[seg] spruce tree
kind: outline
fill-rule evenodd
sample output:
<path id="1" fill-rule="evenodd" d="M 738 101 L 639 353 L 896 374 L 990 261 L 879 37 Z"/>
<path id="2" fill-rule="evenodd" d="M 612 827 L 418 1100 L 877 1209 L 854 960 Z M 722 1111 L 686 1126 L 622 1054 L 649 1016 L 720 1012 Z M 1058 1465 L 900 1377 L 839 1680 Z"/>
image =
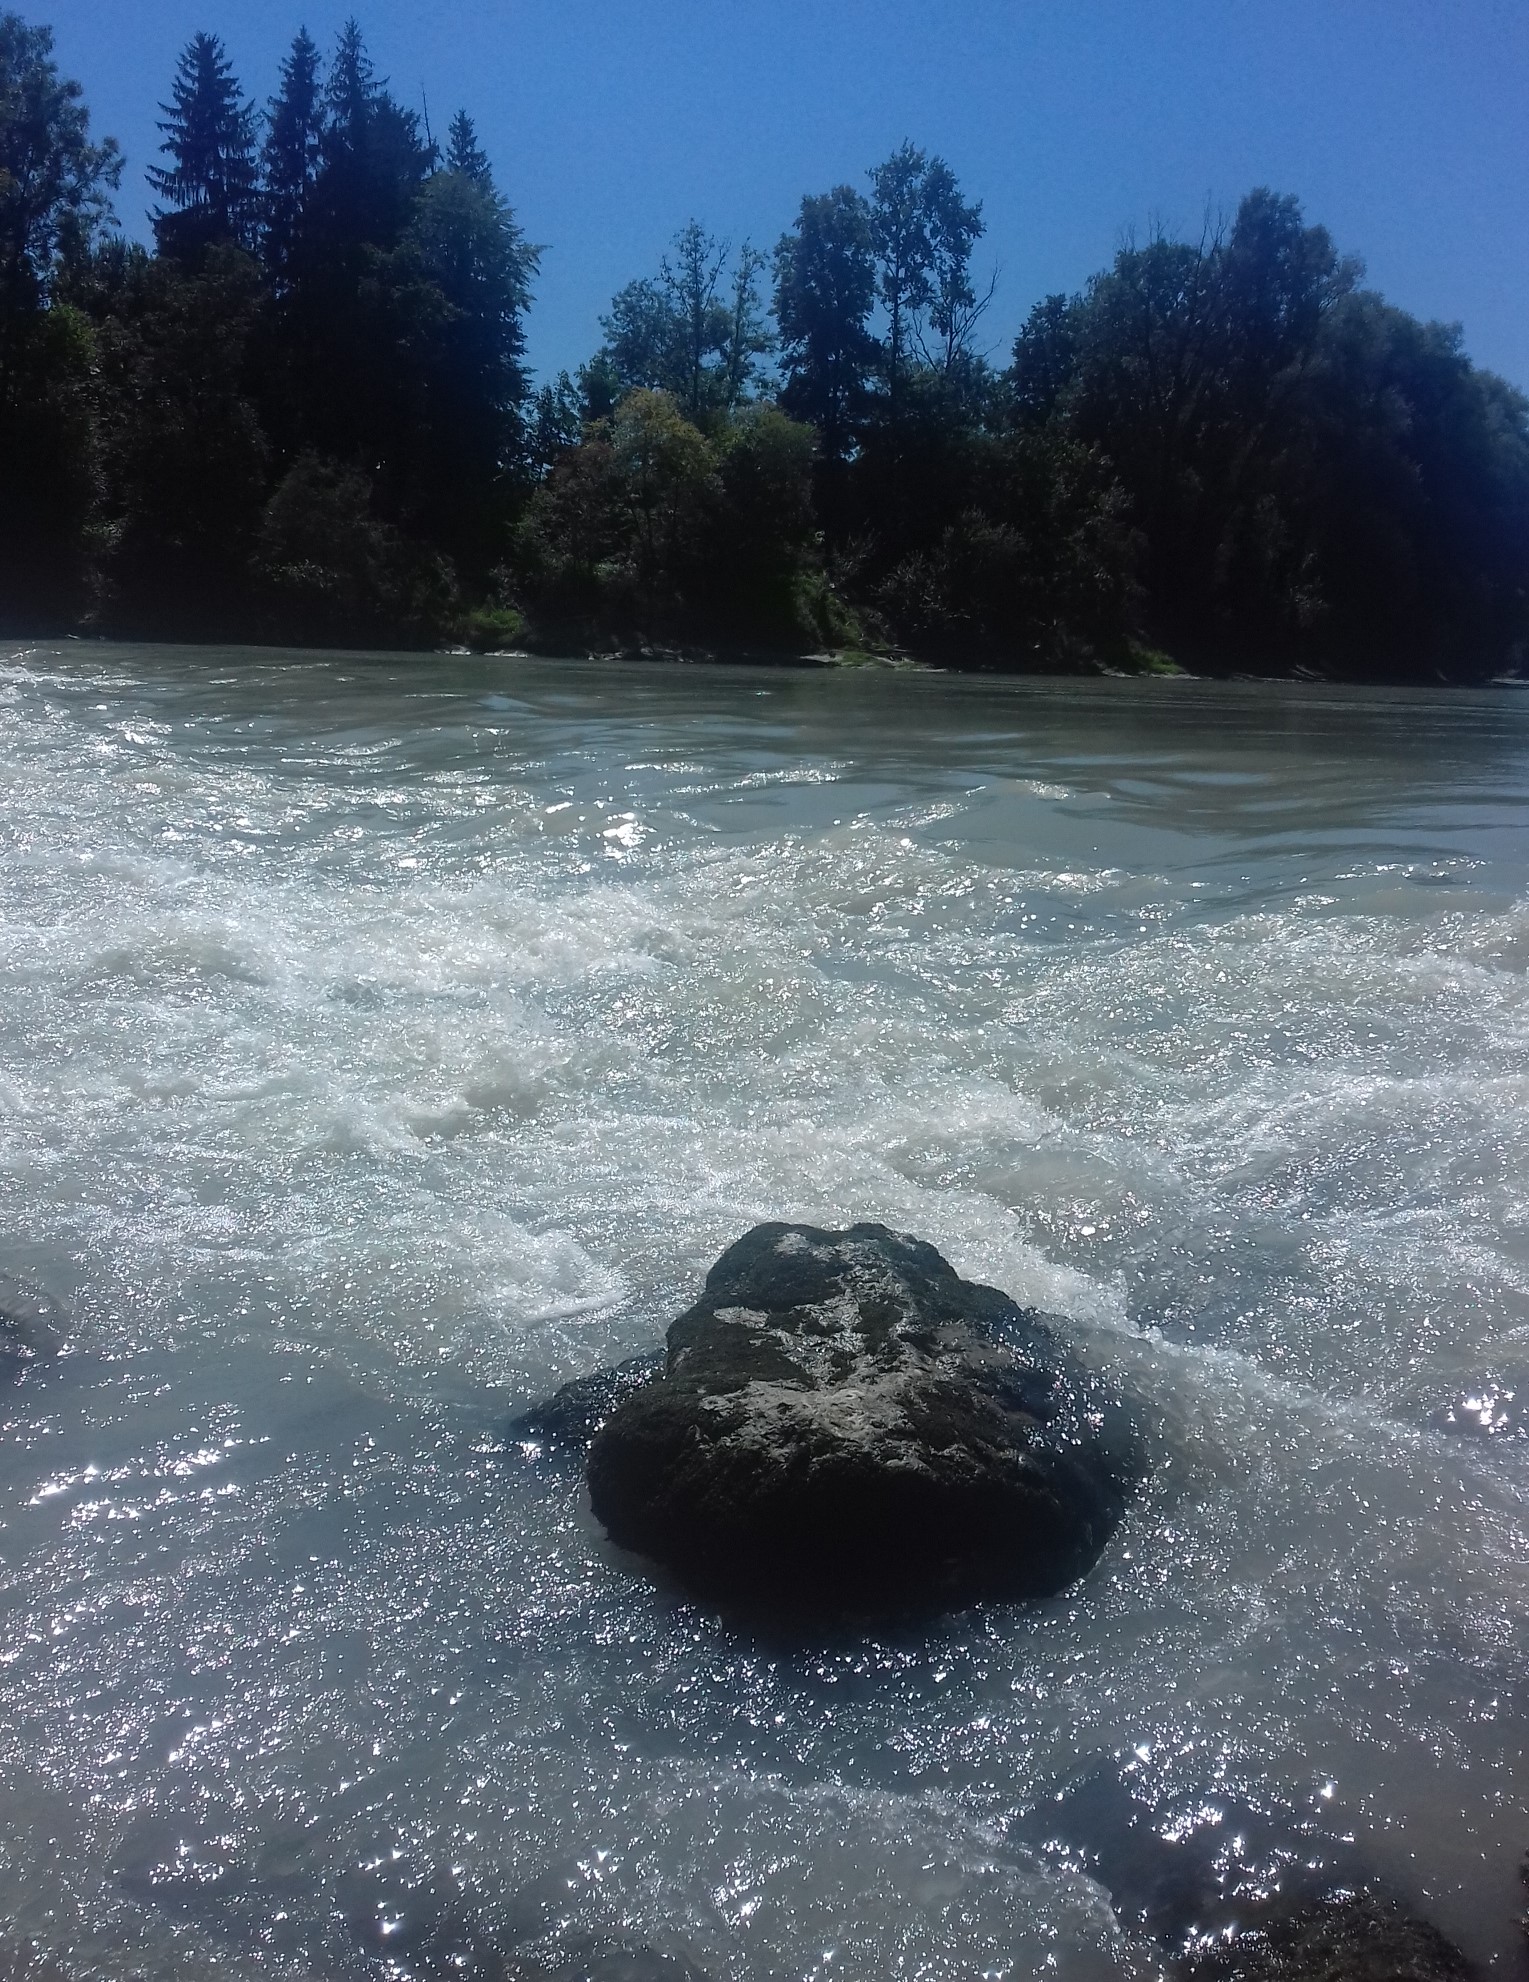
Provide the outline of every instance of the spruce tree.
<path id="1" fill-rule="evenodd" d="M 453 119 L 449 129 L 445 169 L 470 180 L 484 189 L 492 187 L 492 172 L 489 159 L 478 142 L 475 124 L 465 111 L 459 111 Z"/>
<path id="2" fill-rule="evenodd" d="M 421 136 L 418 117 L 398 104 L 377 76 L 354 18 L 342 29 L 324 95 L 325 118 L 317 202 L 330 251 L 344 257 L 360 246 L 393 249 L 406 229 L 419 189 L 439 158 L 435 146 Z"/>
<path id="3" fill-rule="evenodd" d="M 365 129 L 381 94 L 374 67 L 366 50 L 359 23 L 352 16 L 341 30 L 325 95 L 329 129 L 336 144 L 355 149 L 362 140 Z"/>
<path id="4" fill-rule="evenodd" d="M 300 29 L 281 68 L 281 89 L 271 103 L 263 157 L 265 188 L 263 259 L 274 282 L 281 288 L 290 279 L 309 216 L 309 208 L 322 157 L 324 116 L 319 49 L 305 29 Z"/>
<path id="5" fill-rule="evenodd" d="M 526 443 L 520 418 L 529 390 L 524 364 L 524 321 L 539 252 L 527 242 L 483 155 L 480 171 L 450 166 L 426 182 L 398 260 L 400 276 L 414 278 L 401 292 L 414 301 L 410 350 L 420 399 L 408 435 L 415 500 L 463 568 L 481 572 L 490 565 L 506 524 L 511 476 L 522 466 Z M 454 152 L 470 165 L 476 146 L 470 123 L 460 117 L 453 126 Z M 431 306 L 421 311 L 419 299 L 428 292 Z"/>
<path id="6" fill-rule="evenodd" d="M 148 170 L 151 184 L 163 203 L 151 216 L 160 253 L 187 260 L 213 244 L 253 247 L 258 219 L 255 112 L 246 102 L 220 39 L 202 31 L 193 36 L 180 57 L 171 100 L 159 125 L 171 165 Z"/>

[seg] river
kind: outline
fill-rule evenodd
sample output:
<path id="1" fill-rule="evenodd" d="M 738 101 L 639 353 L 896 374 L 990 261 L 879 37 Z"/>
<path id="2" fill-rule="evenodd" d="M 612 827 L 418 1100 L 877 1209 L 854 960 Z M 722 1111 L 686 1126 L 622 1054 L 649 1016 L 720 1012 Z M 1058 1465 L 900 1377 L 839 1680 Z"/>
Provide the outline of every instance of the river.
<path id="1" fill-rule="evenodd" d="M 1529 1809 L 1529 1212 L 1529 696 L 1483 693 L 322 656 L 73 645 L 10 650 L 0 670 L 0 1269 L 46 1286 L 69 1310 L 69 1353 L 0 1393 L 0 1915 L 86 1964 L 232 1976 L 364 1973 L 369 1918 L 382 1954 L 427 1963 L 452 1939 L 513 1947 L 562 1920 L 687 1956 L 717 1980 L 1150 1976 L 1157 1962 L 1088 1836 L 1088 1811 L 1128 1800 L 1159 1852 L 1267 1834 L 1354 1856 L 1483 1960 L 1510 1966 Z M 1069 1318 L 1085 1353 L 1135 1384 L 1158 1426 L 1154 1477 L 1090 1578 L 1057 1600 L 793 1648 L 745 1635 L 609 1549 L 569 1472 L 515 1436 L 515 1415 L 560 1382 L 654 1345 L 722 1247 L 757 1219 L 882 1220 L 935 1242 L 960 1270 Z M 1436 1428 L 1449 1407 L 1505 1424 L 1493 1438 Z"/>

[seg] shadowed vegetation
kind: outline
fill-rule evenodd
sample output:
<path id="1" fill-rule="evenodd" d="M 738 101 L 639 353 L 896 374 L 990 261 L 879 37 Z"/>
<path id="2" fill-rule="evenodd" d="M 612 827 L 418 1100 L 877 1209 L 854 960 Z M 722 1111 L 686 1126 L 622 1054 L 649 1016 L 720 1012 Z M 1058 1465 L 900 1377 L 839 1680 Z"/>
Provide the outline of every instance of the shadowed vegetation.
<path id="1" fill-rule="evenodd" d="M 58 74 L 49 31 L 0 13 L 0 623 L 17 632 L 85 627 L 125 634 L 354 644 L 896 650 L 966 668 L 1235 667 L 1471 681 L 1520 666 L 1529 634 L 1529 401 L 1465 356 L 1458 327 L 1422 323 L 1384 301 L 1293 198 L 1260 189 L 1196 242 L 1161 234 L 1127 246 L 1077 294 L 1038 302 L 1007 355 L 985 337 L 994 281 L 977 266 L 984 219 L 945 161 L 907 143 L 855 184 L 807 196 L 772 253 L 686 223 L 657 267 L 614 296 L 590 360 L 533 392 L 522 357 L 537 262 L 465 113 L 440 146 L 376 73 L 355 22 L 327 54 L 300 32 L 265 107 L 249 97 L 215 35 L 194 35 L 167 87 L 148 250 L 115 231 L 120 154 L 91 137 L 79 86 Z"/>

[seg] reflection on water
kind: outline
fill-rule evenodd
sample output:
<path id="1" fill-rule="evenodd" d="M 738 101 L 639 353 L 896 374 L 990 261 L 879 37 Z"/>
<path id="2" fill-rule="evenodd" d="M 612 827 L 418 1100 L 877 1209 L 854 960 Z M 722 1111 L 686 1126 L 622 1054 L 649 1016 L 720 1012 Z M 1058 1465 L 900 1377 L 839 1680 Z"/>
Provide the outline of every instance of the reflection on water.
<path id="1" fill-rule="evenodd" d="M 1523 1847 L 1529 1452 L 1529 706 L 1510 695 L 385 661 L 78 648 L 18 652 L 0 670 L 0 1265 L 69 1303 L 71 1353 L 0 1392 L 0 1539 L 11 1622 L 0 1655 L 0 1910 L 56 1948 L 254 1972 L 360 1972 L 378 1956 L 423 1971 L 581 1935 L 687 1957 L 716 1978 L 1149 1974 L 1152 1855 L 1239 1813 L 1250 1866 L 1303 1854 L 1380 1873 L 1483 1958 L 1509 1950 Z M 1161 1419 L 1159 1470 L 1093 1577 L 1062 1600 L 794 1654 L 741 1639 L 607 1549 L 570 1474 L 508 1436 L 515 1414 L 561 1380 L 651 1347 L 720 1247 L 760 1217 L 885 1220 L 935 1241 L 962 1270 L 1074 1318 L 1090 1356 L 1126 1368 Z"/>

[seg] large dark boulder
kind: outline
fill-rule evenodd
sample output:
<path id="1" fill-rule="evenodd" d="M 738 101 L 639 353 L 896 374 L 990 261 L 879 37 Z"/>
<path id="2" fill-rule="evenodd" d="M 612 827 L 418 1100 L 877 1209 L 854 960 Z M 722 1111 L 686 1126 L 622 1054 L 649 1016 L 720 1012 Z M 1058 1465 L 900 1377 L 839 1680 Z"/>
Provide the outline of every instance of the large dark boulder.
<path id="1" fill-rule="evenodd" d="M 837 1613 L 938 1607 L 1051 1594 L 1079 1579 L 1097 1559 L 1145 1467 L 1142 1437 L 1127 1401 L 1077 1360 L 1051 1324 L 997 1290 L 963 1280 L 932 1246 L 868 1223 L 837 1232 L 776 1223 L 758 1226 L 725 1252 L 708 1275 L 700 1300 L 669 1327 L 666 1371 L 622 1400 L 592 1441 L 587 1469 L 593 1509 L 615 1542 L 664 1563 L 703 1593 L 753 1607 Z"/>

